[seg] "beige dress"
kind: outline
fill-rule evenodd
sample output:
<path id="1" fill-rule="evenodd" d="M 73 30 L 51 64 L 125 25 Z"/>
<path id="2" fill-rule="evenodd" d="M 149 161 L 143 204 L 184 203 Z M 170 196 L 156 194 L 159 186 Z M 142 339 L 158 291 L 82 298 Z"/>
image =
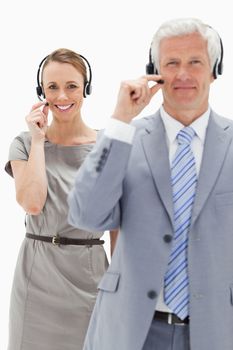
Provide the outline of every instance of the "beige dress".
<path id="1" fill-rule="evenodd" d="M 95 302 L 97 291 L 97 285 L 106 269 L 107 265 L 106 255 L 102 245 L 96 245 L 91 247 L 72 245 L 55 246 L 50 243 L 24 238 L 16 265 L 11 297 L 9 345 L 8 350 L 81 350 L 92 310 Z M 67 195 L 73 184 L 77 170 L 87 154 L 93 148 L 92 144 L 73 146 L 66 146 L 56 145 L 46 141 L 45 148 L 46 167 L 48 182 L 48 193 L 45 205 L 40 215 L 36 216 L 28 215 L 26 219 L 26 232 L 35 234 L 52 236 L 57 233 L 61 236 L 76 238 L 98 238 L 102 236 L 103 232 L 96 233 L 79 230 L 69 225 L 67 221 L 68 206 L 67 201 Z M 30 148 L 30 136 L 28 132 L 24 132 L 14 139 L 10 148 L 9 160 L 28 160 Z M 6 166 L 6 171 L 11 175 L 13 175 L 9 161 Z M 25 232 L 23 227 L 20 231 L 23 236 Z"/>

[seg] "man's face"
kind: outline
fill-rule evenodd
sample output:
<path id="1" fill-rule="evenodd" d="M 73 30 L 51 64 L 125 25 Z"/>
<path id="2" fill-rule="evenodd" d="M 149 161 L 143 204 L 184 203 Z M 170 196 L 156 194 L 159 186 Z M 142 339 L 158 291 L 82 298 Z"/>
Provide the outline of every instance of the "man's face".
<path id="1" fill-rule="evenodd" d="M 207 48 L 207 42 L 197 33 L 193 33 L 187 35 L 168 38 L 163 39 L 160 44 L 160 73 L 165 81 L 163 88 L 164 107 L 167 112 L 177 118 L 183 112 L 198 116 L 204 112 L 208 107 L 209 86 L 214 79 L 212 73 Z"/>

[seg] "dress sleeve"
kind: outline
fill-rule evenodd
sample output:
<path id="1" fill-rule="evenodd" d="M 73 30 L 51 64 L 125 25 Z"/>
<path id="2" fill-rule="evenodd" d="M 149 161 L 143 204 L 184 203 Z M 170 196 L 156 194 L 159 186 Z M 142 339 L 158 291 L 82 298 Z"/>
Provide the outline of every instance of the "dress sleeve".
<path id="1" fill-rule="evenodd" d="M 29 155 L 25 142 L 25 137 L 24 133 L 21 133 L 20 135 L 14 138 L 10 146 L 9 151 L 8 160 L 5 166 L 5 170 L 9 175 L 13 177 L 13 174 L 11 165 L 11 161 L 14 160 L 22 160 L 27 161 L 29 156 Z"/>

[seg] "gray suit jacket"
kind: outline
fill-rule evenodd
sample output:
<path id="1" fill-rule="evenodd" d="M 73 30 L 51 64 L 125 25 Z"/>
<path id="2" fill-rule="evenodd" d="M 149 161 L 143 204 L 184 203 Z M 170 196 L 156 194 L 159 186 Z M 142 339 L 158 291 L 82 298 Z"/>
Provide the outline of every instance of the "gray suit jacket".
<path id="1" fill-rule="evenodd" d="M 71 224 L 89 230 L 108 230 L 119 226 L 121 230 L 110 266 L 99 284 L 99 293 L 86 338 L 84 350 L 142 350 L 153 316 L 158 296 L 161 290 L 171 248 L 173 232 L 173 209 L 169 162 L 164 127 L 158 111 L 155 115 L 136 121 L 137 131 L 132 145 L 108 138 L 102 135 L 92 152 L 88 156 L 78 172 L 75 185 L 69 197 L 70 210 L 69 219 Z M 204 148 L 203 156 L 192 217 L 192 223 L 189 235 L 188 257 L 190 285 L 190 341 L 192 350 L 233 350 L 233 142 L 233 122 L 217 115 L 211 111 Z"/>

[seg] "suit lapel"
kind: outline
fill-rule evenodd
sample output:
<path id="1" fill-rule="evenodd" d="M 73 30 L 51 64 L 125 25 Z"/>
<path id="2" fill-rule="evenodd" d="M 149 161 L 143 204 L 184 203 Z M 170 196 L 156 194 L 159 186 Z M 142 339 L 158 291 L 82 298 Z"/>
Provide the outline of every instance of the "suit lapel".
<path id="1" fill-rule="evenodd" d="M 231 137 L 229 135 L 226 131 L 229 126 L 228 122 L 224 118 L 222 122 L 212 111 L 206 133 L 205 145 L 203 154 L 202 161 L 198 182 L 195 201 L 193 209 L 192 220 L 193 225 L 202 209 L 204 204 L 208 197 L 213 187 L 218 176 L 224 161 L 225 156 L 228 148 L 231 141 Z M 222 125 L 219 125 L 221 121 Z"/>
<path id="2" fill-rule="evenodd" d="M 204 205 L 214 185 L 222 166 L 229 146 L 232 139 L 226 131 L 229 127 L 229 122 L 225 119 L 220 119 L 216 114 L 212 112 L 210 118 L 207 130 L 201 167 L 199 175 L 195 201 L 193 209 L 192 220 L 192 224 L 194 224 Z M 162 202 L 167 212 L 171 222 L 173 225 L 173 213 L 172 190 L 170 178 L 170 170 L 168 150 L 166 140 L 166 136 L 164 126 L 161 118 L 159 112 L 158 112 L 153 119 L 153 126 L 147 128 L 147 134 L 142 137 L 142 143 L 144 150 L 152 175 L 156 188 L 160 196 Z"/>
<path id="3" fill-rule="evenodd" d="M 168 150 L 166 142 L 166 136 L 164 126 L 161 118 L 159 113 L 156 113 L 154 120 L 153 128 L 147 129 L 148 134 L 144 135 L 142 138 L 142 142 L 147 161 L 151 170 L 152 175 L 156 188 L 165 207 L 169 216 L 172 224 L 173 222 L 173 213 L 172 192 L 170 176 L 170 170 L 169 161 Z"/>

